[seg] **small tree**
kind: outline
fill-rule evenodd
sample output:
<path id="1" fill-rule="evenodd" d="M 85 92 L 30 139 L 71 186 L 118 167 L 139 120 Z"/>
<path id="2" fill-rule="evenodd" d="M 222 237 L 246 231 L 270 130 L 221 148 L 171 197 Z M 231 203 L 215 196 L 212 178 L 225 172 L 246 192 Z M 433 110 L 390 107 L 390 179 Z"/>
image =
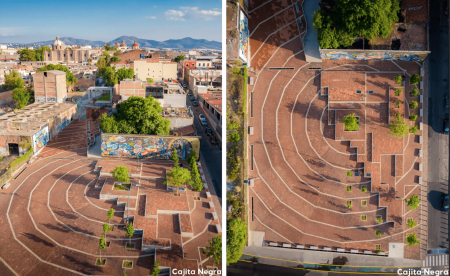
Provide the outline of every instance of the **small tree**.
<path id="1" fill-rule="evenodd" d="M 412 210 L 417 209 L 420 203 L 420 197 L 417 195 L 412 195 L 409 200 L 407 199 L 405 199 L 405 201 L 410 208 L 410 210 Z"/>
<path id="2" fill-rule="evenodd" d="M 206 257 L 211 258 L 209 257 L 213 257 L 213 261 L 218 265 L 219 265 L 222 258 L 222 238 L 219 234 L 218 236 L 213 237 L 213 239 L 209 241 L 209 246 L 205 247 Z"/>
<path id="3" fill-rule="evenodd" d="M 417 233 L 412 233 L 414 234 L 407 234 L 407 243 L 408 247 L 409 247 L 420 244 L 420 242 L 417 237 L 416 234 Z"/>
<path id="4" fill-rule="evenodd" d="M 396 96 L 400 96 L 401 92 L 402 94 L 402 89 L 401 88 L 397 88 L 399 89 L 395 90 L 394 95 Z"/>
<path id="5" fill-rule="evenodd" d="M 361 191 L 364 193 L 368 192 L 367 191 L 367 187 L 366 186 L 362 186 Z"/>
<path id="6" fill-rule="evenodd" d="M 346 190 L 347 190 L 348 193 L 350 193 L 352 189 L 351 186 L 347 186 Z"/>
<path id="7" fill-rule="evenodd" d="M 418 115 L 414 114 L 414 113 L 413 111 L 409 117 L 410 120 L 412 121 L 416 121 L 418 117 Z"/>
<path id="8" fill-rule="evenodd" d="M 399 101 L 394 104 L 399 108 L 401 106 L 401 102 Z"/>
<path id="9" fill-rule="evenodd" d="M 104 231 L 105 241 L 106 239 L 106 235 L 109 230 L 109 224 L 108 223 L 104 223 L 103 226 L 103 233 Z"/>
<path id="10" fill-rule="evenodd" d="M 357 131 L 359 128 L 358 122 L 358 118 L 355 117 L 355 114 L 350 114 L 346 116 L 345 116 L 343 120 L 341 121 L 343 122 L 345 127 L 343 128 L 347 131 Z"/>
<path id="11" fill-rule="evenodd" d="M 146 79 L 147 83 L 152 83 L 155 81 L 151 78 L 148 78 Z"/>
<path id="12" fill-rule="evenodd" d="M 408 125 L 406 123 L 401 117 L 400 113 L 396 115 L 400 115 L 400 116 L 396 116 L 395 118 L 389 125 L 390 131 L 389 129 L 388 134 L 397 138 L 401 138 L 405 135 L 409 133 Z"/>
<path id="13" fill-rule="evenodd" d="M 159 275 L 161 270 L 160 269 L 159 264 L 160 266 L 160 261 L 156 261 L 153 266 L 153 269 L 151 274 L 149 275 L 152 276 L 157 276 Z"/>
<path id="14" fill-rule="evenodd" d="M 380 237 L 381 235 L 381 231 L 380 230 L 376 230 L 376 236 Z"/>
<path id="15" fill-rule="evenodd" d="M 411 127 L 409 128 L 409 132 L 414 134 L 415 136 L 418 130 L 418 127 L 416 126 Z"/>
<path id="16" fill-rule="evenodd" d="M 352 175 L 352 171 L 347 171 L 346 175 L 348 176 L 346 177 L 351 177 Z"/>
<path id="17" fill-rule="evenodd" d="M 415 228 L 413 227 L 417 226 L 417 224 L 414 219 L 409 219 L 407 222 L 408 228 Z"/>
<path id="18" fill-rule="evenodd" d="M 419 96 L 419 92 L 418 89 L 414 88 L 413 90 L 412 88 L 411 95 L 415 97 Z"/>
<path id="19" fill-rule="evenodd" d="M 22 88 L 15 88 L 12 92 L 12 99 L 15 101 L 17 110 L 18 109 L 24 109 L 26 105 L 27 105 L 30 99 L 30 96 L 26 89 Z"/>
<path id="20" fill-rule="evenodd" d="M 410 84 L 415 85 L 419 84 L 420 82 L 420 76 L 417 74 L 413 74 L 410 78 Z"/>
<path id="21" fill-rule="evenodd" d="M 395 76 L 395 82 L 398 84 L 402 84 L 403 79 L 401 75 L 397 75 L 399 76 Z"/>
<path id="22" fill-rule="evenodd" d="M 129 222 L 126 227 L 126 232 L 127 232 L 126 234 L 129 238 L 129 244 L 131 247 L 131 237 L 132 237 L 134 233 L 134 229 L 133 224 L 132 222 Z"/>
<path id="23" fill-rule="evenodd" d="M 113 178 L 120 182 L 130 182 L 129 175 L 129 171 L 127 167 L 123 166 L 116 166 L 114 170 L 109 173 L 111 173 Z"/>
<path id="24" fill-rule="evenodd" d="M 177 191 L 177 195 L 178 193 L 178 188 L 183 185 L 187 183 L 191 178 L 191 174 L 189 170 L 185 168 L 178 167 L 174 167 L 171 171 L 167 173 L 167 178 L 164 184 L 169 185 L 176 187 Z"/>
<path id="25" fill-rule="evenodd" d="M 382 221 L 383 221 L 381 216 L 377 217 L 376 219 L 378 223 L 382 223 Z"/>
<path id="26" fill-rule="evenodd" d="M 241 140 L 241 137 L 239 132 L 237 131 L 232 132 L 229 136 L 229 140 L 234 143 L 235 143 Z"/>
<path id="27" fill-rule="evenodd" d="M 109 219 L 108 226 L 110 223 L 110 218 L 111 220 L 114 216 L 114 214 L 115 210 L 112 208 L 110 208 L 107 214 L 107 218 Z"/>
<path id="28" fill-rule="evenodd" d="M 175 167 L 179 167 L 179 158 L 177 152 L 177 151 L 175 148 L 174 151 L 172 155 L 171 154 L 171 159 L 174 163 L 174 165 Z"/>
<path id="29" fill-rule="evenodd" d="M 101 254 L 102 250 L 105 249 L 105 238 L 103 234 L 99 241 L 100 258 L 100 264 L 102 263 Z"/>
<path id="30" fill-rule="evenodd" d="M 418 105 L 417 101 L 412 101 L 411 104 L 411 108 L 415 109 L 416 107 L 417 109 Z"/>

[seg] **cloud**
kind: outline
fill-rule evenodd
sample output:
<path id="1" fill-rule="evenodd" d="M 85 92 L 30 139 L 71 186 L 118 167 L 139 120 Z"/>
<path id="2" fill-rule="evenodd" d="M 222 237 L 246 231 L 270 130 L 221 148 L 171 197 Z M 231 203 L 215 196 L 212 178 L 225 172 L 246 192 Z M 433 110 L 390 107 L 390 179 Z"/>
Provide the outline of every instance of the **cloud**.
<path id="1" fill-rule="evenodd" d="M 158 17 L 154 16 L 147 16 L 144 18 L 151 19 L 155 19 Z"/>
<path id="2" fill-rule="evenodd" d="M 166 10 L 165 15 L 167 20 L 180 21 L 198 20 L 207 21 L 221 19 L 222 12 L 218 9 L 206 10 L 201 10 L 197 7 L 191 7 L 180 7 L 179 10 Z"/>

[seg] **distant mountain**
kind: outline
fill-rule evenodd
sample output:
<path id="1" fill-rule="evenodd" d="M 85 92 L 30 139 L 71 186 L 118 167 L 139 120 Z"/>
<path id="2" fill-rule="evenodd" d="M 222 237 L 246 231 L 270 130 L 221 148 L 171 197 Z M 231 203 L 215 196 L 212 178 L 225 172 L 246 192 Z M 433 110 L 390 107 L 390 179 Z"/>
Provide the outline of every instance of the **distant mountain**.
<path id="1" fill-rule="evenodd" d="M 107 42 L 112 46 L 117 42 L 122 43 L 122 39 L 130 47 L 136 41 L 141 47 L 156 48 L 160 48 L 193 49 L 213 49 L 222 50 L 222 43 L 215 41 L 210 41 L 203 39 L 195 39 L 188 37 L 181 39 L 172 39 L 160 42 L 160 41 L 151 40 L 143 39 L 132 36 L 122 36 Z M 103 46 L 105 42 L 101 41 L 94 41 L 90 40 L 80 39 L 69 37 L 62 37 L 59 39 L 67 45 L 90 45 L 93 47 L 99 46 Z M 51 45 L 54 40 L 44 41 L 32 43 L 22 44 L 21 45 L 29 46 L 35 45 L 33 46 Z"/>

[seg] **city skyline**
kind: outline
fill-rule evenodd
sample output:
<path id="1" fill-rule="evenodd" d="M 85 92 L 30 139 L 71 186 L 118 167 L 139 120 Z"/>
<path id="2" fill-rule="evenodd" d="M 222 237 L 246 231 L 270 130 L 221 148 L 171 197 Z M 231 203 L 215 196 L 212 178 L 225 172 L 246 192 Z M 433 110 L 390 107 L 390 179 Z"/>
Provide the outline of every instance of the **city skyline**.
<path id="1" fill-rule="evenodd" d="M 173 39 L 181 39 L 186 37 L 222 42 L 221 33 L 216 31 L 221 28 L 222 13 L 221 8 L 221 1 L 190 1 L 188 7 L 184 1 L 131 1 L 125 5 L 116 0 L 105 2 L 90 2 L 83 0 L 76 3 L 68 2 L 49 1 L 46 6 L 27 0 L 22 2 L 21 6 L 28 8 L 22 10 L 20 21 L 14 13 L 5 14 L 0 20 L 0 43 L 34 43 L 42 41 L 53 40 L 56 36 L 107 42 L 124 35 L 137 37 L 149 40 L 163 41 Z M 17 7 L 17 3 L 6 2 L 0 4 L 7 10 L 12 10 Z M 71 10 L 70 14 L 66 14 L 65 10 Z M 52 12 L 52 18 L 47 15 Z"/>

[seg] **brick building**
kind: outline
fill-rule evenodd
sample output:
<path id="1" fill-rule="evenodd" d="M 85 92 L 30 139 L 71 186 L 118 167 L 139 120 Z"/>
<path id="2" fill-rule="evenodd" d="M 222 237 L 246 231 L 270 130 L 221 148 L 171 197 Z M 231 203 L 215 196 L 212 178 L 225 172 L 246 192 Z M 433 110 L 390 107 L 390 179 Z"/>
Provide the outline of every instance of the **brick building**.
<path id="1" fill-rule="evenodd" d="M 35 98 L 36 102 L 63 102 L 67 97 L 66 77 L 66 73 L 62 71 L 56 70 L 49 70 L 51 71 L 38 72 L 33 75 L 34 83 Z"/>
<path id="2" fill-rule="evenodd" d="M 132 50 L 124 53 L 118 56 L 119 60 L 128 62 L 132 62 L 136 60 L 147 59 L 152 61 L 149 62 L 159 62 L 160 55 L 156 54 L 152 54 L 145 51 L 146 50 L 139 49 L 135 49 L 137 50 Z"/>

